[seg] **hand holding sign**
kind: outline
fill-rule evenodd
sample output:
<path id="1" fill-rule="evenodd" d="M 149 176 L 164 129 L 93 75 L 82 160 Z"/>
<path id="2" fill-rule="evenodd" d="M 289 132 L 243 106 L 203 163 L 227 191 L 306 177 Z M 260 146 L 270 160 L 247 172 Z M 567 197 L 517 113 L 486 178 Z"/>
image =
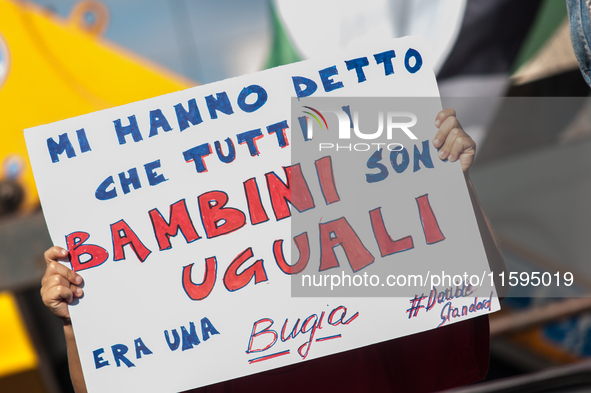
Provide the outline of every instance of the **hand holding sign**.
<path id="1" fill-rule="evenodd" d="M 59 263 L 58 260 L 65 260 L 68 256 L 68 252 L 61 247 L 55 246 L 47 250 L 44 255 L 46 263 L 46 271 L 42 279 L 41 295 L 44 304 L 52 313 L 61 319 L 66 323 L 70 323 L 70 315 L 67 305 L 76 299 L 81 297 L 83 293 L 81 286 L 83 282 L 82 277 L 67 267 Z"/>
<path id="2" fill-rule="evenodd" d="M 472 138 L 464 131 L 456 117 L 455 109 L 448 108 L 439 112 L 436 117 L 435 124 L 439 129 L 433 141 L 433 145 L 439 149 L 438 157 L 443 160 L 448 159 L 453 162 L 459 159 L 462 166 L 462 171 L 467 172 L 473 163 L 476 149 L 476 145 Z"/>

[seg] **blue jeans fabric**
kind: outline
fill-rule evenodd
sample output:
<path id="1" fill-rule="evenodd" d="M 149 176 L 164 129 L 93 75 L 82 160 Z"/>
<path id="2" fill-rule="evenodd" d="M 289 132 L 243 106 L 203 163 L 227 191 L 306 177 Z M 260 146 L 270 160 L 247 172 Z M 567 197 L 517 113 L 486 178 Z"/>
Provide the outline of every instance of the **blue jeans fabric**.
<path id="1" fill-rule="evenodd" d="M 591 18 L 589 12 L 589 8 L 586 0 L 567 0 L 567 6 L 569 17 L 571 37 L 574 50 L 582 73 L 588 85 L 591 85 L 591 51 L 590 47 L 591 41 Z"/>

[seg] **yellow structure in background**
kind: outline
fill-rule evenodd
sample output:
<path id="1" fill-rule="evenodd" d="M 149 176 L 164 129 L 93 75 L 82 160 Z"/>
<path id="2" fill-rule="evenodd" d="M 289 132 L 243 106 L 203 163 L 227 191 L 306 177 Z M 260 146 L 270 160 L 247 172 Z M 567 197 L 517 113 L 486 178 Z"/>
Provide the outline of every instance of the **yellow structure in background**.
<path id="1" fill-rule="evenodd" d="M 99 38 L 108 23 L 108 9 L 99 1 L 81 1 L 75 6 L 67 20 L 28 2 L 13 0 L 0 0 L 0 180 L 7 178 L 16 179 L 24 188 L 25 198 L 18 210 L 28 211 L 38 206 L 39 201 L 26 149 L 23 133 L 24 129 L 103 109 L 128 103 L 188 88 L 195 83 L 140 58 Z M 60 185 L 68 184 L 69 179 L 55 179 Z"/>
<path id="2" fill-rule="evenodd" d="M 34 369 L 37 365 L 37 357 L 19 314 L 13 296 L 6 292 L 0 293 L 0 378 L 15 373 Z"/>

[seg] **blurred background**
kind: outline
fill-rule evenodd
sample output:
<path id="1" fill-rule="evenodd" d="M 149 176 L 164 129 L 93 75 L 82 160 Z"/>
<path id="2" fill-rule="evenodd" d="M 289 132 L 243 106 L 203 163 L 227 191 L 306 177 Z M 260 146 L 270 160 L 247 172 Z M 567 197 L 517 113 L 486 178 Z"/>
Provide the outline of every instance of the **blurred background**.
<path id="1" fill-rule="evenodd" d="M 39 297 L 40 281 L 45 269 L 43 253 L 51 244 L 41 211 L 23 137 L 23 129 L 102 109 L 310 58 L 329 51 L 361 45 L 365 42 L 414 34 L 423 35 L 430 46 L 444 107 L 454 107 L 462 124 L 479 145 L 477 159 L 471 175 L 482 203 L 501 240 L 509 271 L 524 272 L 572 273 L 576 285 L 549 293 L 543 286 L 521 286 L 503 301 L 503 310 L 491 316 L 491 367 L 486 380 L 457 392 L 565 392 L 591 391 L 591 268 L 591 153 L 591 105 L 588 101 L 589 89 L 580 73 L 570 40 L 565 0 L 313 0 L 217 0 L 81 0 L 0 0 L 0 250 L 0 392 L 71 392 L 61 323 L 46 310 Z M 75 188 L 65 179 L 55 179 L 61 184 Z"/>

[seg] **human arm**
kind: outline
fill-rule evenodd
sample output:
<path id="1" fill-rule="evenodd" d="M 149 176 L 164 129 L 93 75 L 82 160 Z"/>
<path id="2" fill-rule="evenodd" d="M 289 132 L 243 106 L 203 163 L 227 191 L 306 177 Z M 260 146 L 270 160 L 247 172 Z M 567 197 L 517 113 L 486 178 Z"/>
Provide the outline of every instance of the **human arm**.
<path id="1" fill-rule="evenodd" d="M 79 298 L 84 294 L 81 286 L 83 282 L 82 277 L 57 261 L 67 259 L 68 252 L 60 247 L 54 246 L 46 251 L 44 255 L 46 263 L 46 270 L 42 280 L 41 296 L 44 304 L 52 313 L 62 320 L 64 327 L 64 334 L 66 339 L 68 360 L 71 380 L 76 393 L 86 393 L 87 391 L 79 357 L 69 312 L 68 306 L 74 299 Z"/>
<path id="2" fill-rule="evenodd" d="M 498 240 L 486 215 L 483 210 L 469 175 L 469 171 L 474 161 L 476 150 L 476 145 L 473 139 L 465 132 L 457 119 L 455 110 L 447 108 L 441 111 L 437 114 L 435 121 L 435 126 L 439 128 L 433 140 L 433 144 L 438 150 L 438 157 L 443 160 L 447 159 L 453 162 L 459 160 L 464 174 L 485 251 L 490 267 L 494 274 L 497 291 L 500 298 L 504 298 L 506 294 L 504 289 L 497 281 L 499 277 L 499 273 L 504 272 L 507 274 L 507 270 L 502 252 Z"/>

